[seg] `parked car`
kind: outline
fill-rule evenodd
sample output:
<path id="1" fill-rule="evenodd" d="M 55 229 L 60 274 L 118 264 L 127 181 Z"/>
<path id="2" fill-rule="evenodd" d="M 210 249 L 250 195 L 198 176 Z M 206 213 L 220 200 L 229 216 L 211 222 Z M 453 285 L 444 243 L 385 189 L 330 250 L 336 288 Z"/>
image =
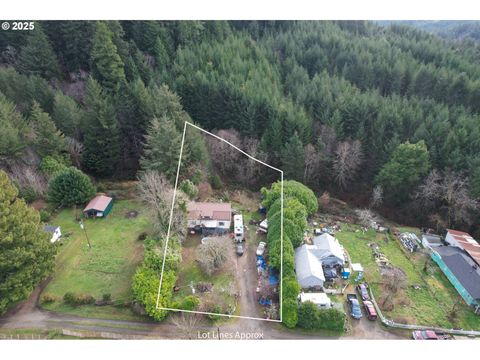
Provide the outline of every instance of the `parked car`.
<path id="1" fill-rule="evenodd" d="M 374 321 L 377 319 L 377 315 L 376 310 L 372 302 L 367 300 L 363 302 L 367 318 L 372 321 Z"/>
<path id="2" fill-rule="evenodd" d="M 257 256 L 263 256 L 264 252 L 265 252 L 266 244 L 265 242 L 260 242 L 257 248 L 256 253 Z"/>
<path id="3" fill-rule="evenodd" d="M 451 335 L 442 333 L 438 333 L 432 330 L 417 330 L 412 332 L 412 335 L 413 339 L 418 340 L 452 340 L 454 339 Z"/>
<path id="4" fill-rule="evenodd" d="M 236 246 L 236 253 L 238 256 L 242 256 L 244 253 L 244 248 L 242 244 L 243 243 L 237 243 Z"/>
<path id="5" fill-rule="evenodd" d="M 357 320 L 362 318 L 362 314 L 359 302 L 356 294 L 347 294 L 347 300 L 349 304 L 350 308 L 350 314 L 352 318 L 357 319 Z"/>
<path id="6" fill-rule="evenodd" d="M 370 297 L 367 289 L 367 285 L 366 283 L 362 283 L 358 285 L 357 284 L 357 289 L 363 301 L 364 300 L 370 300 Z"/>

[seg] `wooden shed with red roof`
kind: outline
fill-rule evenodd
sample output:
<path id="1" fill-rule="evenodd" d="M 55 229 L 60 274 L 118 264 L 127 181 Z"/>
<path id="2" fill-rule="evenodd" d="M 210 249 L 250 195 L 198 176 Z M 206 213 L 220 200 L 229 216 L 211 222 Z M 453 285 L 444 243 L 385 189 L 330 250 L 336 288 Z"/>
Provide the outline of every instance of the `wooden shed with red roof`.
<path id="1" fill-rule="evenodd" d="M 103 218 L 109 214 L 112 209 L 113 205 L 113 198 L 103 195 L 98 195 L 91 200 L 84 209 L 83 213 L 85 217 L 96 218 L 98 217 Z"/>

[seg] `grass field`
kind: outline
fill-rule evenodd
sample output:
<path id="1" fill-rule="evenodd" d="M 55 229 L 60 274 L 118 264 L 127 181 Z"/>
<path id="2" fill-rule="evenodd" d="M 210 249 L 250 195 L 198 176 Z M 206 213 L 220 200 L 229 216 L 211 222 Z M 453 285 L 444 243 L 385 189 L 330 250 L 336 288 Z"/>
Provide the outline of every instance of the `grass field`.
<path id="1" fill-rule="evenodd" d="M 91 219 L 85 220 L 85 225 L 92 247 L 88 248 L 84 232 L 77 223 L 72 209 L 64 209 L 54 218 L 49 223 L 61 226 L 62 234 L 72 234 L 64 239 L 57 260 L 57 267 L 52 280 L 44 291 L 43 295 L 47 294 L 56 298 L 55 302 L 43 305 L 46 309 L 86 316 L 129 319 L 135 317 L 129 308 L 113 306 L 99 306 L 88 305 L 73 307 L 64 304 L 62 300 L 64 293 L 69 292 L 90 295 L 100 300 L 103 294 L 111 294 L 112 300 L 116 303 L 124 303 L 132 300 L 131 285 L 131 280 L 137 266 L 142 261 L 143 253 L 143 243 L 137 240 L 139 234 L 149 230 L 148 216 L 140 203 L 128 200 L 115 202 L 112 211 L 106 219 Z M 134 218 L 126 218 L 126 213 L 131 210 L 136 210 L 139 214 Z"/>
<path id="2" fill-rule="evenodd" d="M 391 235 L 379 234 L 372 230 L 366 232 L 358 231 L 358 226 L 342 224 L 342 230 L 335 235 L 348 252 L 353 262 L 359 262 L 365 267 L 365 278 L 370 284 L 377 300 L 382 296 L 382 277 L 373 256 L 372 250 L 367 244 L 376 243 L 394 267 L 402 268 L 406 276 L 406 287 L 397 294 L 394 300 L 395 305 L 392 311 L 383 311 L 385 316 L 396 321 L 429 326 L 438 326 L 451 328 L 475 329 L 480 331 L 480 317 L 474 314 L 472 310 L 465 304 L 452 285 L 435 264 L 431 265 L 432 273 L 426 274 L 423 270 L 428 255 L 420 253 L 409 253 L 403 250 L 398 240 Z M 448 315 L 455 309 L 456 317 L 452 318 Z M 408 228 L 408 231 L 419 232 L 414 228 Z M 420 289 L 415 289 L 413 285 L 418 285 Z"/>

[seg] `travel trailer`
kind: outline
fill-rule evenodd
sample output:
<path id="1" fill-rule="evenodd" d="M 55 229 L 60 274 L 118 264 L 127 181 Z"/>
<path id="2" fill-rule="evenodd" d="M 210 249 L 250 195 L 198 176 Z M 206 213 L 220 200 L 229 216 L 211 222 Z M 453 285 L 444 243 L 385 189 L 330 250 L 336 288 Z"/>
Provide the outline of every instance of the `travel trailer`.
<path id="1" fill-rule="evenodd" d="M 245 240 L 244 233 L 243 216 L 241 215 L 234 215 L 234 237 L 236 242 L 241 242 Z"/>

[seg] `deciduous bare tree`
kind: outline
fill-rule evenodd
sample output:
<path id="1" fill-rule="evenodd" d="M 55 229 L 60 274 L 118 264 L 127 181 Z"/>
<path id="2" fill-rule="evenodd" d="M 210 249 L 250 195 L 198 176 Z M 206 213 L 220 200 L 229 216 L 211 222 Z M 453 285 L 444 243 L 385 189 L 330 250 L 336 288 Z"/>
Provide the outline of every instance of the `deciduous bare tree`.
<path id="1" fill-rule="evenodd" d="M 361 225 L 368 228 L 372 226 L 372 224 L 375 220 L 375 216 L 373 212 L 367 209 L 359 209 L 355 211 L 357 215 L 358 221 Z"/>
<path id="2" fill-rule="evenodd" d="M 152 218 L 155 231 L 158 237 L 162 239 L 166 237 L 169 225 L 173 194 L 173 188 L 165 177 L 160 173 L 153 171 L 148 171 L 140 175 L 138 187 L 139 195 L 142 200 L 147 203 L 152 211 Z M 186 196 L 181 191 L 177 191 L 175 205 L 172 215 L 171 234 L 175 234 L 184 235 L 186 227 L 185 220 L 184 207 L 186 200 Z"/>
<path id="3" fill-rule="evenodd" d="M 65 139 L 67 150 L 73 163 L 76 167 L 80 168 L 81 162 L 81 157 L 83 149 L 83 144 L 82 144 L 77 140 L 73 138 L 69 137 L 65 137 Z"/>
<path id="4" fill-rule="evenodd" d="M 199 322 L 199 315 L 194 313 L 179 313 L 172 317 L 172 323 L 177 327 L 180 337 L 186 339 L 194 339 L 195 337 L 197 323 Z"/>
<path id="5" fill-rule="evenodd" d="M 443 215 L 447 226 L 451 226 L 457 224 L 464 224 L 471 225 L 474 212 L 479 208 L 479 202 L 470 195 L 468 183 L 468 179 L 449 170 L 445 171 L 443 174 L 434 169 L 430 173 L 422 184 L 418 188 L 416 194 L 416 198 L 420 200 L 425 208 L 439 210 Z"/>
<path id="6" fill-rule="evenodd" d="M 231 240 L 227 237 L 214 237 L 199 246 L 197 260 L 200 266 L 206 274 L 210 275 L 216 270 L 222 267 L 224 263 L 225 263 L 229 256 L 229 251 L 231 251 Z"/>
<path id="7" fill-rule="evenodd" d="M 340 142 L 337 147 L 335 153 L 335 157 L 333 162 L 334 178 L 339 186 L 344 189 L 350 181 L 354 178 L 363 158 L 363 154 L 362 152 L 360 140 L 355 140 L 353 141 L 348 141 Z"/>
<path id="8" fill-rule="evenodd" d="M 378 186 L 375 186 L 372 192 L 371 205 L 372 208 L 375 208 L 379 206 L 383 203 L 383 189 L 381 185 L 376 185 Z"/>
<path id="9" fill-rule="evenodd" d="M 312 144 L 307 144 L 304 148 L 304 170 L 303 181 L 307 184 L 312 182 L 316 175 L 318 175 L 321 164 L 322 159 L 320 155 L 316 149 Z"/>

